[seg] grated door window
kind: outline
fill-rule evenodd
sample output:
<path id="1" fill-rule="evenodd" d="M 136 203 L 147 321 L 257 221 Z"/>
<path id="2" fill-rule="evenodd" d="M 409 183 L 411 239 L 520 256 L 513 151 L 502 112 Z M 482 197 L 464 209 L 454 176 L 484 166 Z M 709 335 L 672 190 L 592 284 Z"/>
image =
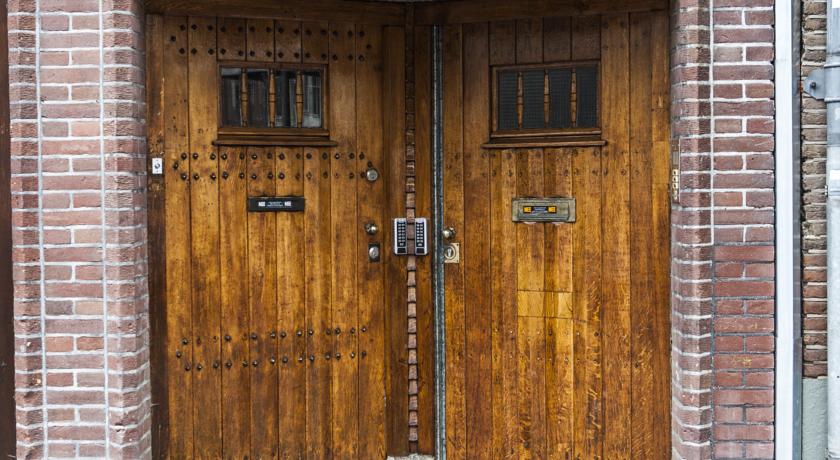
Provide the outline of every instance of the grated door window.
<path id="1" fill-rule="evenodd" d="M 598 87 L 598 68 L 595 63 L 512 67 L 494 69 L 494 134 L 502 136 L 532 133 L 542 135 L 550 135 L 591 130 L 599 128 Z"/>

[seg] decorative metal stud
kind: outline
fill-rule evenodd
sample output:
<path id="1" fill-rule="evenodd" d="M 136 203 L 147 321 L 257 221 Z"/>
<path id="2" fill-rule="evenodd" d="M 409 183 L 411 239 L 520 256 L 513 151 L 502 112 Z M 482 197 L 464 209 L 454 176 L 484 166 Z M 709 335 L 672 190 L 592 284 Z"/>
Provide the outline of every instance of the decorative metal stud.
<path id="1" fill-rule="evenodd" d="M 211 180 L 216 180 L 217 178 L 216 174 L 212 172 L 210 176 Z"/>
<path id="2" fill-rule="evenodd" d="M 351 352 L 350 355 L 351 359 L 354 359 L 355 357 L 355 352 Z"/>
<path id="3" fill-rule="evenodd" d="M 361 331 L 363 333 L 365 333 L 367 330 L 366 326 L 362 326 Z"/>
<path id="4" fill-rule="evenodd" d="M 222 174 L 223 179 L 227 180 L 229 177 L 229 175 L 227 171 L 224 171 Z"/>
<path id="5" fill-rule="evenodd" d="M 302 336 L 302 332 L 301 330 L 297 330 L 296 334 L 299 338 L 300 337 Z"/>
<path id="6" fill-rule="evenodd" d="M 256 333 L 252 333 L 250 337 L 251 337 L 252 340 L 257 340 L 258 336 Z"/>
<path id="7" fill-rule="evenodd" d="M 179 162 L 177 161 L 176 160 L 173 164 L 173 170 L 177 170 L 179 167 Z"/>
<path id="8" fill-rule="evenodd" d="M 193 175 L 193 179 L 195 180 L 199 180 L 199 175 L 200 174 L 196 173 Z"/>
<path id="9" fill-rule="evenodd" d="M 182 160 L 186 160 L 188 157 L 187 153 L 183 152 L 185 153 L 182 153 L 180 157 Z"/>
<path id="10" fill-rule="evenodd" d="M 218 369 L 220 367 L 220 363 L 218 361 L 214 361 L 213 366 L 214 369 Z"/>
<path id="11" fill-rule="evenodd" d="M 184 368 L 185 370 L 185 371 L 189 372 L 191 369 L 191 367 L 189 363 L 187 363 Z"/>
<path id="12" fill-rule="evenodd" d="M 325 359 L 327 360 L 331 360 L 329 359 L 331 358 L 330 353 L 326 353 L 325 355 Z"/>
<path id="13" fill-rule="evenodd" d="M 332 331 L 330 329 L 326 329 L 325 333 L 326 333 L 327 336 L 331 335 Z"/>
<path id="14" fill-rule="evenodd" d="M 212 160 L 216 160 L 216 156 L 214 153 L 210 155 L 210 159 Z"/>
<path id="15" fill-rule="evenodd" d="M 309 357 L 309 361 L 312 362 L 314 362 L 315 358 L 315 356 L 314 355 L 310 355 Z"/>
<path id="16" fill-rule="evenodd" d="M 175 355 L 177 359 L 182 357 L 182 353 L 181 351 L 177 351 Z"/>
<path id="17" fill-rule="evenodd" d="M 367 354 L 366 351 L 362 351 L 361 353 L 361 357 L 364 358 L 365 358 Z"/>
<path id="18" fill-rule="evenodd" d="M 258 360 L 254 360 L 252 363 L 253 368 L 254 367 L 257 367 L 258 365 Z"/>
<path id="19" fill-rule="evenodd" d="M 356 330 L 355 327 L 351 327 L 350 332 L 351 334 L 355 334 Z"/>
<path id="20" fill-rule="evenodd" d="M 252 154 L 251 156 L 252 160 L 256 160 L 258 157 L 258 155 L 256 154 Z"/>
<path id="21" fill-rule="evenodd" d="M 242 363 L 243 367 L 248 367 L 248 363 L 247 360 L 243 360 Z"/>
<path id="22" fill-rule="evenodd" d="M 276 359 L 275 357 L 271 357 L 270 360 L 269 360 L 272 365 L 275 364 L 276 364 Z"/>
<path id="23" fill-rule="evenodd" d="M 203 369 L 203 366 L 200 362 L 196 367 L 197 370 L 200 371 Z"/>
<path id="24" fill-rule="evenodd" d="M 186 338 L 182 338 L 181 344 L 182 343 L 183 345 L 187 345 L 189 342 L 190 341 Z"/>
<path id="25" fill-rule="evenodd" d="M 335 330 L 335 334 L 340 336 L 341 330 L 338 326 Z"/>
<path id="26" fill-rule="evenodd" d="M 284 364 L 288 363 L 288 357 L 284 356 L 282 357 L 282 361 Z"/>
<path id="27" fill-rule="evenodd" d="M 197 160 L 199 158 L 199 154 L 197 153 L 193 153 L 192 158 Z"/>
<path id="28" fill-rule="evenodd" d="M 186 173 L 182 173 L 181 175 L 181 179 L 185 181 L 188 179 L 188 175 Z"/>
<path id="29" fill-rule="evenodd" d="M 227 160 L 228 157 L 226 153 L 224 153 L 221 155 L 221 159 L 223 160 Z"/>
<path id="30" fill-rule="evenodd" d="M 226 368 L 230 369 L 231 367 L 232 369 L 232 363 L 231 361 L 227 361 L 225 364 Z"/>
<path id="31" fill-rule="evenodd" d="M 310 329 L 309 328 L 308 333 L 310 336 L 314 334 L 314 330 Z"/>
<path id="32" fill-rule="evenodd" d="M 228 334 L 227 333 L 224 337 L 225 341 L 229 341 L 228 342 L 232 340 L 232 337 Z"/>
<path id="33" fill-rule="evenodd" d="M 335 358 L 336 360 L 340 360 L 341 356 L 341 354 L 340 353 L 336 353 Z"/>
<path id="34" fill-rule="evenodd" d="M 285 338 L 286 337 L 286 333 L 285 331 L 281 331 L 280 336 L 281 338 Z"/>
<path id="35" fill-rule="evenodd" d="M 303 356 L 299 356 L 298 361 L 300 363 L 302 363 L 304 361 L 304 357 Z"/>

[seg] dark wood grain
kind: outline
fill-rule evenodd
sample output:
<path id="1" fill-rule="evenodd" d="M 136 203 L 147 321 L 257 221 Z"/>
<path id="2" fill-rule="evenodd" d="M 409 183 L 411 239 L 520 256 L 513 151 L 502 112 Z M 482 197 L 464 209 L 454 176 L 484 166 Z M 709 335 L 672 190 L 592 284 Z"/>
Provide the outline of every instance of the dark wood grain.
<path id="1" fill-rule="evenodd" d="M 10 124 L 9 101 L 8 46 L 7 21 L 7 6 L 4 2 L 0 7 L 0 71 L 0 222 L 4 222 L 0 227 L 0 338 L 0 402 L 0 456 L 14 457 L 16 450 L 15 439 L 14 366 L 14 334 L 13 309 L 11 216 L 10 159 Z"/>

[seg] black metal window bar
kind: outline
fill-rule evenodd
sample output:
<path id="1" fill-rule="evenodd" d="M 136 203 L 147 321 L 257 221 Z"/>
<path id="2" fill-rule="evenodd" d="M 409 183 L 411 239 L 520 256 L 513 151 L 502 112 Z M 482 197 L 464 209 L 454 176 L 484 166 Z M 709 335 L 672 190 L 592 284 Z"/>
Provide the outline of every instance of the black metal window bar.
<path id="1" fill-rule="evenodd" d="M 590 65 L 531 67 L 498 69 L 496 73 L 496 132 L 509 132 L 531 130 L 569 130 L 577 128 L 597 128 L 599 124 L 598 103 L 598 66 Z"/>
<path id="2" fill-rule="evenodd" d="M 324 113 L 324 69 L 308 69 L 221 67 L 220 121 L 221 127 L 282 128 L 322 128 Z"/>

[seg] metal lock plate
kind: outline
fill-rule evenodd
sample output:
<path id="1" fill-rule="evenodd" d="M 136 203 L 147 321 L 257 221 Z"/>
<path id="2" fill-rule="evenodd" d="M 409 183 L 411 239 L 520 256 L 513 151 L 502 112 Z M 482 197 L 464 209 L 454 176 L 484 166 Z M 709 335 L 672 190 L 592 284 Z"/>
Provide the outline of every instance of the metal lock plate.
<path id="1" fill-rule="evenodd" d="M 288 196 L 286 197 L 252 197 L 248 198 L 247 208 L 249 212 L 299 212 L 304 211 L 305 205 L 305 201 L 304 197 L 298 196 Z"/>
<path id="2" fill-rule="evenodd" d="M 548 198 L 529 198 L 517 197 L 512 200 L 512 220 L 515 222 L 540 222 L 569 223 L 575 221 L 575 199 L 554 197 Z"/>
<path id="3" fill-rule="evenodd" d="M 152 174 L 155 175 L 162 175 L 163 173 L 163 158 L 152 158 Z"/>
<path id="4" fill-rule="evenodd" d="M 444 261 L 445 264 L 456 264 L 460 263 L 460 243 L 450 243 L 445 245 L 443 249 Z"/>

